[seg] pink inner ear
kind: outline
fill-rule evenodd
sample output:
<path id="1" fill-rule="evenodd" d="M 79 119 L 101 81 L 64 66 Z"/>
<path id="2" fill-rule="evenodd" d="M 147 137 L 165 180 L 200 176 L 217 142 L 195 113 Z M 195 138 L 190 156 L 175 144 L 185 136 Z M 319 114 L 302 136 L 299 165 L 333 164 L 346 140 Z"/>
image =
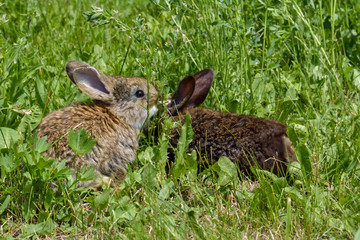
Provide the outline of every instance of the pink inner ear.
<path id="1" fill-rule="evenodd" d="M 105 85 L 100 81 L 91 81 L 88 83 L 90 83 L 89 85 L 94 88 L 98 90 L 107 94 L 109 94 L 109 93 L 105 87 Z"/>
<path id="2" fill-rule="evenodd" d="M 106 94 L 109 94 L 109 92 L 106 88 L 99 77 L 99 76 L 96 70 L 95 69 L 90 67 L 90 68 L 79 69 L 75 71 L 75 80 L 80 83 L 86 85 L 86 86 L 95 90 L 97 90 Z"/>

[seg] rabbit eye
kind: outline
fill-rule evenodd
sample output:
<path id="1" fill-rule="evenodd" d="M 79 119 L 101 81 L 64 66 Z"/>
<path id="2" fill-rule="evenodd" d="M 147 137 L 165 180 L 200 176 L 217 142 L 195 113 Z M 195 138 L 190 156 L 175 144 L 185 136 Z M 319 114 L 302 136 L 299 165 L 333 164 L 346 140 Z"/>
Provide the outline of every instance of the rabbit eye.
<path id="1" fill-rule="evenodd" d="M 141 90 L 139 90 L 135 93 L 136 97 L 140 98 L 144 96 L 144 92 Z"/>

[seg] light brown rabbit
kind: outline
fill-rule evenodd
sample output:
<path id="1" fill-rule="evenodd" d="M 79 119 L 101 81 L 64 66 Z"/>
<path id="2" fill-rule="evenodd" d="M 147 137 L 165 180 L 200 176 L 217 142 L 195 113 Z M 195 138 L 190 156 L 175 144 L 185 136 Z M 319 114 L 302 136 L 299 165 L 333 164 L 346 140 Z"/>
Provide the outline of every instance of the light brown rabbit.
<path id="1" fill-rule="evenodd" d="M 210 69 L 205 69 L 193 75 L 188 76 L 183 79 L 178 86 L 177 90 L 167 108 L 169 113 L 175 121 L 179 120 L 183 121 L 186 114 L 191 115 L 192 125 L 194 133 L 193 139 L 188 148 L 189 152 L 196 150 L 200 155 L 200 161 L 202 165 L 210 165 L 217 161 L 221 156 L 225 156 L 237 164 L 240 170 L 247 174 L 251 174 L 250 166 L 258 166 L 263 169 L 271 171 L 278 175 L 285 175 L 289 163 L 297 160 L 289 139 L 286 134 L 287 127 L 277 121 L 231 113 L 223 113 L 207 109 L 197 107 L 204 101 L 210 89 L 214 76 L 214 71 Z M 173 129 L 170 143 L 176 146 L 179 138 L 179 133 L 178 129 Z"/>
<path id="2" fill-rule="evenodd" d="M 44 153 L 53 158 L 60 160 L 66 159 L 66 164 L 72 169 L 76 171 L 83 166 L 96 166 L 96 171 L 99 176 L 97 180 L 86 182 L 79 182 L 78 186 L 91 186 L 96 188 L 100 187 L 102 183 L 114 186 L 114 181 L 120 180 L 124 179 L 128 168 L 128 164 L 135 160 L 138 143 L 139 132 L 148 119 L 157 112 L 156 103 L 158 95 L 156 88 L 145 79 L 137 77 L 108 76 L 86 63 L 77 61 L 71 61 L 66 66 L 67 74 L 74 83 L 85 93 L 89 96 L 95 99 L 92 103 L 76 103 L 51 113 L 44 117 L 38 129 L 38 137 L 47 136 L 47 141 L 53 142 L 53 146 Z M 91 152 L 84 155 L 76 155 L 68 144 L 67 137 L 71 127 L 76 130 L 85 128 L 88 133 L 98 139 Z"/>

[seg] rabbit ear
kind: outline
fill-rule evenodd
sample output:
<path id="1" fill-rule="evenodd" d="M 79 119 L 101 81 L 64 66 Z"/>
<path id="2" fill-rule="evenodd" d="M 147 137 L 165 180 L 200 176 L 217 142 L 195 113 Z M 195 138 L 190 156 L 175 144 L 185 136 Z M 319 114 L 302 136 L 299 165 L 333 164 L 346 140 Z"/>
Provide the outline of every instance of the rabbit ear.
<path id="1" fill-rule="evenodd" d="M 183 108 L 188 107 L 196 107 L 200 105 L 206 98 L 208 94 L 212 84 L 214 78 L 215 72 L 211 69 L 205 69 L 203 70 L 198 72 L 193 75 L 195 79 L 195 88 L 192 94 L 192 95 L 186 102 L 183 106 Z"/>
<path id="2" fill-rule="evenodd" d="M 111 96 L 106 86 L 108 80 L 106 76 L 98 71 L 97 69 L 85 63 L 81 62 L 69 62 L 66 67 L 68 74 L 71 80 L 85 93 L 89 96 L 95 99 L 104 101 L 111 100 Z"/>
<path id="3" fill-rule="evenodd" d="M 173 97 L 172 96 L 171 102 L 168 106 L 168 110 L 171 115 L 175 115 L 176 111 L 181 109 L 182 108 L 184 104 L 186 104 L 188 100 L 192 95 L 194 91 L 195 87 L 195 78 L 192 76 L 186 76 L 179 84 L 177 90 Z"/>
<path id="4" fill-rule="evenodd" d="M 75 83 L 73 74 L 75 70 L 75 69 L 85 67 L 91 67 L 90 65 L 84 62 L 76 61 L 69 61 L 71 62 L 67 63 L 66 68 L 67 73 L 70 79 Z"/>

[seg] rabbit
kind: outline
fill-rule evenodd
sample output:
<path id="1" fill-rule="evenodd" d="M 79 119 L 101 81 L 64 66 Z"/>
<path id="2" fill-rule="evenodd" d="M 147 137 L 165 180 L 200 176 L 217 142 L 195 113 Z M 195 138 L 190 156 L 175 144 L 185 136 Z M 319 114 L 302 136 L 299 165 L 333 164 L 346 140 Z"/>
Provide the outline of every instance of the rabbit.
<path id="1" fill-rule="evenodd" d="M 209 69 L 205 69 L 192 75 L 185 77 L 179 84 L 176 92 L 167 106 L 167 111 L 174 121 L 183 121 L 186 114 L 191 115 L 192 127 L 194 134 L 193 139 L 188 148 L 189 153 L 193 150 L 200 154 L 200 165 L 207 166 L 214 164 L 221 156 L 225 156 L 235 163 L 236 163 L 240 170 L 248 176 L 252 175 L 250 167 L 259 166 L 261 169 L 268 170 L 279 176 L 286 174 L 287 166 L 290 162 L 298 161 L 295 154 L 290 140 L 286 134 L 287 127 L 277 121 L 232 113 L 225 113 L 198 107 L 205 99 L 210 89 L 215 74 L 213 70 Z M 170 133 L 170 140 L 171 145 L 176 146 L 179 138 L 179 129 L 174 128 Z"/>
<path id="2" fill-rule="evenodd" d="M 84 166 L 97 166 L 95 171 L 98 175 L 97 180 L 79 182 L 77 187 L 90 187 L 99 188 L 103 185 L 114 186 L 125 177 L 129 164 L 135 160 L 138 143 L 139 134 L 143 126 L 157 111 L 156 102 L 157 104 L 158 93 L 154 86 L 145 79 L 138 77 L 108 76 L 86 63 L 77 61 L 71 61 L 66 66 L 66 70 L 69 77 L 82 91 L 96 100 L 90 103 L 74 103 L 62 109 L 52 112 L 43 118 L 38 128 L 38 137 L 47 136 L 47 141 L 54 144 L 44 153 L 50 157 L 60 160 L 66 159 L 66 165 L 75 171 Z M 85 128 L 88 133 L 98 140 L 90 152 L 84 155 L 76 155 L 68 144 L 67 136 L 71 128 L 79 130 Z"/>

